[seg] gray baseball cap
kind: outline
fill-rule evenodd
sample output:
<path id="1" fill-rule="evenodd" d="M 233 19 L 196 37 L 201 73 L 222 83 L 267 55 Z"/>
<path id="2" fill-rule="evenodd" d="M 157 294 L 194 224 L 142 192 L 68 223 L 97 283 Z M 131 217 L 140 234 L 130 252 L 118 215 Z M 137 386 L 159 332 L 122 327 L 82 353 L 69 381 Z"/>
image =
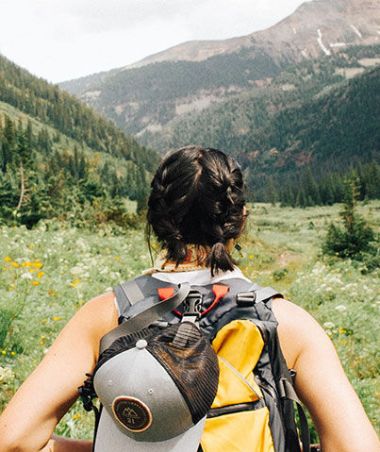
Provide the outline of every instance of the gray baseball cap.
<path id="1" fill-rule="evenodd" d="M 95 452 L 144 451 L 165 451 L 196 452 L 199 446 L 206 416 L 216 394 L 218 384 L 219 370 L 217 358 L 207 339 L 192 322 L 183 322 L 155 332 L 150 331 L 145 338 L 135 341 L 119 339 L 112 346 L 95 370 L 94 381 L 94 388 L 103 406 L 95 442 Z"/>

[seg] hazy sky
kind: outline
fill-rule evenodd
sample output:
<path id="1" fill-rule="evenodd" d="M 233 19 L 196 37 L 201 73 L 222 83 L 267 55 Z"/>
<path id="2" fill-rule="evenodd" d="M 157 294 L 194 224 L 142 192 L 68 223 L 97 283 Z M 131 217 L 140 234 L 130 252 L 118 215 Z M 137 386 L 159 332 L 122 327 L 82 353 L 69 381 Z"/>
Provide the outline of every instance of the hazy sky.
<path id="1" fill-rule="evenodd" d="M 269 26 L 292 13 L 304 0 L 0 0 L 0 53 L 37 75 L 54 82 L 62 81 L 97 72 L 123 66 L 139 60 L 144 57 L 185 41 L 199 39 L 220 39 L 244 35 Z"/>

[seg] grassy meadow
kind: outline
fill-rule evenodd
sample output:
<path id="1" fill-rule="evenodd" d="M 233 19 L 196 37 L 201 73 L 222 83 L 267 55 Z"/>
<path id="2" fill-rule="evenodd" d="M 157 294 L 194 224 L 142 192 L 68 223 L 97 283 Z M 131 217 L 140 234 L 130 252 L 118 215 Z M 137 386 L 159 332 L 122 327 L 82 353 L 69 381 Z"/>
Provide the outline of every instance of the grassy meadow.
<path id="1" fill-rule="evenodd" d="M 118 234 L 104 226 L 96 232 L 74 229 L 54 221 L 42 223 L 34 229 L 0 227 L 0 412 L 21 383 L 38 363 L 62 327 L 83 303 L 124 280 L 137 275 L 151 264 L 143 228 Z M 371 420 L 380 432 L 380 379 L 378 372 L 380 364 L 379 347 L 380 269 L 369 272 L 364 264 L 327 258 L 321 255 L 320 246 L 330 221 L 339 219 L 339 205 L 301 209 L 276 207 L 268 204 L 258 204 L 251 207 L 246 232 L 240 241 L 242 253 L 234 252 L 244 273 L 258 284 L 274 286 L 289 299 L 305 308 L 314 315 L 334 342 L 347 374 L 359 395 Z M 75 403 L 57 427 L 57 433 L 76 438 L 92 437 L 93 415 L 85 412 L 79 403 Z M 358 209 L 375 231 L 380 233 L 380 200 L 360 205 Z"/>

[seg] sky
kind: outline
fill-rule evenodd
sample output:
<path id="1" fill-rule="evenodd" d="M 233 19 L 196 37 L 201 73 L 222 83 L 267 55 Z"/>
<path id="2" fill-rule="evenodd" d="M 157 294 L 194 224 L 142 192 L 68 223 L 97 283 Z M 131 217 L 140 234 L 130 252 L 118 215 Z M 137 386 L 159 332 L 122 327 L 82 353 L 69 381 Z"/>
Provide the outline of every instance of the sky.
<path id="1" fill-rule="evenodd" d="M 222 39 L 245 35 L 270 26 L 292 13 L 305 0 L 0 0 L 0 53 L 38 76 L 55 83 L 102 71 L 125 66 L 140 60 L 145 57 L 186 41 L 193 40 Z"/>

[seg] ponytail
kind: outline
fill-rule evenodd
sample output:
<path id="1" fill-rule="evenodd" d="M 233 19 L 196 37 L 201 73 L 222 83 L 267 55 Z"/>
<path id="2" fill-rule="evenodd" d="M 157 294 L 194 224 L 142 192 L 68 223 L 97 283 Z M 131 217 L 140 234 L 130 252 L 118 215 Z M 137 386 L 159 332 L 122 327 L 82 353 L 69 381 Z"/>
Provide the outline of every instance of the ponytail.
<path id="1" fill-rule="evenodd" d="M 182 262 L 185 258 L 187 254 L 187 247 L 180 233 L 178 233 L 173 237 L 168 240 L 166 244 L 167 250 L 167 258 L 175 261 L 177 265 Z"/>
<path id="2" fill-rule="evenodd" d="M 211 270 L 211 275 L 214 276 L 217 271 L 220 270 L 225 271 L 234 269 L 234 262 L 227 249 L 224 243 L 220 242 L 216 242 L 212 247 L 207 259 L 206 264 Z"/>

